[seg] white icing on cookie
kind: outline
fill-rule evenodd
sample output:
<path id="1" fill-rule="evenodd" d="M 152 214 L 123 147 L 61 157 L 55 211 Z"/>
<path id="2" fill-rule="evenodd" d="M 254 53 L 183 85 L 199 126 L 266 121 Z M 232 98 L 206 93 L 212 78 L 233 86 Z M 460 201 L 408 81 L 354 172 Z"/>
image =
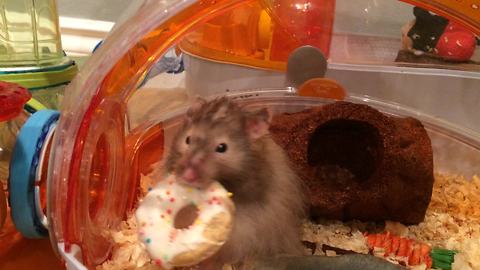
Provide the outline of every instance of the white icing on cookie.
<path id="1" fill-rule="evenodd" d="M 173 265 L 172 261 L 178 255 L 186 252 L 190 252 L 206 244 L 210 246 L 208 252 L 217 251 L 225 242 L 218 242 L 207 239 L 202 235 L 207 225 L 212 218 L 220 214 L 232 215 L 231 210 L 225 206 L 225 202 L 231 203 L 229 197 L 232 195 L 226 191 L 218 182 L 214 182 L 207 189 L 201 190 L 195 188 L 182 185 L 176 182 L 174 176 L 170 175 L 166 180 L 160 182 L 152 189 L 150 189 L 148 193 L 141 202 L 136 212 L 136 218 L 138 223 L 139 233 L 139 238 L 145 245 L 149 254 L 154 262 L 166 269 L 170 269 L 176 266 L 190 266 L 198 263 L 201 261 L 193 261 L 186 265 Z M 174 228 L 174 220 L 177 213 L 182 209 L 191 204 L 195 205 L 199 209 L 198 217 L 190 227 L 186 229 L 178 229 Z M 195 259 L 199 260 L 206 259 L 201 257 Z"/>

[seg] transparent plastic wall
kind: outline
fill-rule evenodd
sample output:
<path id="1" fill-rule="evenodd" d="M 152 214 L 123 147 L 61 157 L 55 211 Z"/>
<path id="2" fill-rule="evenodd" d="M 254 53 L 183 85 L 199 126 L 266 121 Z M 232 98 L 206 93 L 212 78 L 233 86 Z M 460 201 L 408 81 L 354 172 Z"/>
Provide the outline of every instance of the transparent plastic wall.
<path id="1" fill-rule="evenodd" d="M 58 21 L 57 9 L 55 0 L 2 0 L 0 3 L 0 66 L 6 67 L 25 66 L 31 66 L 56 64 L 62 60 L 63 56 Z"/>

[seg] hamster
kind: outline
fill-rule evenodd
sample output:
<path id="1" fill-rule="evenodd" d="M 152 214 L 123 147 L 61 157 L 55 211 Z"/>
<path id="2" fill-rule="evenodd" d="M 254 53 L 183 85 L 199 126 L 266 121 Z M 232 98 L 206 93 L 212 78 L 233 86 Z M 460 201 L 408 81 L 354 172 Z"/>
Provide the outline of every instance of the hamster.
<path id="1" fill-rule="evenodd" d="M 285 153 L 268 134 L 270 115 L 269 110 L 247 111 L 229 98 L 223 97 L 208 102 L 202 99 L 197 99 L 187 112 L 183 125 L 174 137 L 170 151 L 165 162 L 165 173 L 175 173 L 182 183 L 200 188 L 205 187 L 212 181 L 218 181 L 231 193 L 236 209 L 234 224 L 230 238 L 215 256 L 200 265 L 200 269 L 220 269 L 223 264 L 242 264 L 242 262 L 255 260 L 280 254 L 300 254 L 303 249 L 300 238 L 302 220 L 305 215 L 303 188 L 298 176 L 294 172 Z"/>

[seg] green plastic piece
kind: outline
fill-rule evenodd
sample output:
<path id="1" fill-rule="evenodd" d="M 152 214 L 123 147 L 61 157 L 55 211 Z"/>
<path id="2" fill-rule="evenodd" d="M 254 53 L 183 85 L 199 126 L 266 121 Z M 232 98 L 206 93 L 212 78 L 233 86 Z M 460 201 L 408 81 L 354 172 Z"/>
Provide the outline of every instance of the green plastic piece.
<path id="1" fill-rule="evenodd" d="M 430 254 L 432 259 L 432 267 L 436 269 L 449 270 L 451 270 L 452 265 L 454 261 L 454 257 L 458 252 L 456 251 L 443 249 L 435 248 L 433 248 Z"/>
<path id="2" fill-rule="evenodd" d="M 78 67 L 73 62 L 73 64 L 63 69 L 58 70 L 54 70 L 39 72 L 12 73 L 0 74 L 0 81 L 5 81 L 19 84 L 20 85 L 31 90 L 42 89 L 69 83 L 74 77 L 78 71 Z"/>

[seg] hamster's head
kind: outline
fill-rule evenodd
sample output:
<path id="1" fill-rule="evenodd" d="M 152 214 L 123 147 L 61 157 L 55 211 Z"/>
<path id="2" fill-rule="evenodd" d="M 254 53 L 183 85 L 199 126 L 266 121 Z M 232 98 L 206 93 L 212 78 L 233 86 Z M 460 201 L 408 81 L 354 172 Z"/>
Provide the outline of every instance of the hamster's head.
<path id="1" fill-rule="evenodd" d="M 268 125 L 270 118 L 268 110 L 264 109 L 257 111 L 247 111 L 231 100 L 223 97 L 208 102 L 198 98 L 187 112 L 183 125 L 174 139 L 166 164 L 167 172 L 175 174 L 181 183 L 204 189 L 213 181 L 223 182 L 228 181 L 238 181 L 248 168 L 254 158 L 252 148 L 255 142 L 268 133 Z"/>

